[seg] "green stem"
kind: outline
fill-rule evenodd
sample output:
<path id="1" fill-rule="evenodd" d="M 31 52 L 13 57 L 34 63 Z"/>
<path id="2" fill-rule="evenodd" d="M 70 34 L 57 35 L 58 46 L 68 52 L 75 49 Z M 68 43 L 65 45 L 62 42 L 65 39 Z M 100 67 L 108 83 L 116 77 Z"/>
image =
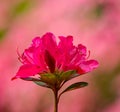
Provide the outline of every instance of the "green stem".
<path id="1" fill-rule="evenodd" d="M 54 112 L 58 112 L 58 90 L 56 88 L 54 91 Z"/>

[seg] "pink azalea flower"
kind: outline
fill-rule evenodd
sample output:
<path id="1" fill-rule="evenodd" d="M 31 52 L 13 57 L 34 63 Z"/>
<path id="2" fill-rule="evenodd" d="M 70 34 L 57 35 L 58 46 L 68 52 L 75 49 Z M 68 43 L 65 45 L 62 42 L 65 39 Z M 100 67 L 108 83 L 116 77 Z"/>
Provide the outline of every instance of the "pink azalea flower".
<path id="1" fill-rule="evenodd" d="M 56 37 L 51 33 L 47 33 L 41 37 L 37 37 L 32 40 L 32 43 L 30 47 L 26 49 L 25 50 L 21 56 L 19 56 L 20 61 L 22 62 L 22 66 L 19 69 L 15 77 L 11 78 L 13 79 L 20 78 L 25 78 L 37 75 L 38 74 L 50 73 L 54 74 L 59 71 L 59 73 L 67 71 L 72 70 L 76 71 L 77 74 L 81 75 L 91 71 L 97 67 L 98 66 L 98 62 L 95 60 L 88 60 L 87 51 L 86 47 L 80 44 L 78 46 L 74 46 L 73 43 L 73 37 L 71 36 L 63 37 L 65 36 L 59 36 L 60 41 L 59 42 L 58 44 L 56 41 Z"/>

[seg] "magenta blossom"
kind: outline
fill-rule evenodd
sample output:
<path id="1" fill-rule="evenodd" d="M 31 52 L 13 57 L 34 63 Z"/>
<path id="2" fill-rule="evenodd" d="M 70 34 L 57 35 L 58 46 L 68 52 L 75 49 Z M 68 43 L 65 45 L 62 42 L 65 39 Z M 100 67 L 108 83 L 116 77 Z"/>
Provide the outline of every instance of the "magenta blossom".
<path id="1" fill-rule="evenodd" d="M 72 36 L 62 37 L 64 36 L 59 36 L 60 41 L 59 42 L 58 44 L 56 41 L 56 37 L 51 33 L 46 33 L 42 38 L 38 37 L 34 38 L 30 47 L 26 49 L 25 50 L 21 56 L 19 54 L 19 59 L 22 63 L 23 64 L 19 69 L 15 77 L 12 78 L 12 80 L 18 78 L 20 78 L 27 81 L 32 81 L 38 85 L 44 87 L 51 88 L 54 94 L 55 104 L 54 112 L 58 112 L 58 103 L 60 98 L 62 94 L 68 91 L 81 88 L 86 86 L 89 84 L 86 82 L 78 82 L 73 84 L 69 86 L 64 90 L 60 93 L 59 92 L 59 91 L 64 84 L 69 80 L 73 78 L 81 75 L 91 71 L 97 67 L 98 66 L 98 62 L 94 60 L 88 60 L 87 52 L 86 47 L 80 44 L 77 47 L 73 45 L 72 40 L 73 42 L 73 38 Z M 34 76 L 36 75 L 37 77 Z"/>
<path id="2" fill-rule="evenodd" d="M 81 75 L 91 71 L 97 67 L 98 66 L 98 62 L 95 60 L 88 60 L 87 56 L 87 52 L 86 47 L 80 44 L 77 47 L 73 45 L 73 37 L 71 36 L 63 37 L 65 36 L 59 36 L 60 41 L 59 42 L 58 44 L 56 41 L 56 37 L 51 33 L 47 33 L 41 37 L 37 37 L 32 40 L 32 43 L 30 47 L 26 49 L 25 50 L 21 56 L 19 56 L 19 58 L 23 65 L 20 67 L 15 77 L 11 78 L 13 79 L 20 78 L 24 78 L 36 75 L 37 74 L 51 73 L 55 73 L 56 71 L 63 72 L 70 70 L 75 70 L 77 74 L 79 74 Z"/>

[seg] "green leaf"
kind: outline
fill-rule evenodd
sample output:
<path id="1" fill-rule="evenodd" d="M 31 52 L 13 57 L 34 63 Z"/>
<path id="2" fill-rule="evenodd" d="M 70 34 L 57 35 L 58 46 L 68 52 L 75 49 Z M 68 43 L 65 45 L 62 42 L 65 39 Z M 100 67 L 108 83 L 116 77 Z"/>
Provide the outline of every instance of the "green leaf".
<path id="1" fill-rule="evenodd" d="M 28 77 L 24 78 L 20 78 L 26 81 L 42 81 L 40 79 L 31 77 Z"/>
<path id="2" fill-rule="evenodd" d="M 64 71 L 61 75 L 60 73 L 60 79 L 61 81 L 70 79 L 71 76 L 72 78 L 72 74 L 73 75 L 77 72 L 74 70 L 70 70 L 65 72 Z"/>
<path id="3" fill-rule="evenodd" d="M 38 85 L 43 87 L 50 88 L 50 86 L 44 82 L 40 81 L 33 81 L 34 83 Z"/>
<path id="4" fill-rule="evenodd" d="M 24 78 L 20 78 L 26 81 L 32 81 L 36 84 L 40 86 L 50 88 L 50 86 L 44 82 L 41 81 L 41 79 L 31 77 L 28 77 Z"/>
<path id="5" fill-rule="evenodd" d="M 89 84 L 86 82 L 79 82 L 75 83 L 66 88 L 61 94 L 62 94 L 69 91 L 81 88 L 87 86 Z"/>

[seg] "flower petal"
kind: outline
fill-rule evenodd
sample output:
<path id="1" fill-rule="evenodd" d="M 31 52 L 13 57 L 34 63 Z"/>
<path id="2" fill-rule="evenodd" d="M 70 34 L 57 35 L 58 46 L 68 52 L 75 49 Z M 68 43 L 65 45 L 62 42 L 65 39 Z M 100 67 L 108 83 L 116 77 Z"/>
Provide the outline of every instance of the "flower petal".
<path id="1" fill-rule="evenodd" d="M 40 47 L 39 46 L 41 43 L 41 38 L 39 37 L 35 37 L 32 41 L 32 46 L 36 47 Z"/>
<path id="2" fill-rule="evenodd" d="M 51 33 L 47 33 L 44 35 L 43 36 L 41 39 L 42 39 L 42 43 L 45 48 L 46 49 L 50 52 L 54 52 L 54 49 L 57 48 L 56 37 Z"/>
<path id="3" fill-rule="evenodd" d="M 86 56 L 87 50 L 85 46 L 81 44 L 78 45 L 78 50 L 80 54 Z"/>
<path id="4" fill-rule="evenodd" d="M 62 37 L 64 36 L 59 36 L 60 41 L 58 45 L 59 49 L 63 51 L 65 51 L 65 53 L 70 51 L 73 47 L 73 42 L 72 44 L 73 38 L 72 36 Z"/>
<path id="5" fill-rule="evenodd" d="M 59 36 L 60 41 L 58 45 L 59 52 L 59 56 L 57 58 L 57 66 L 60 66 L 61 64 L 61 70 L 62 68 L 63 70 L 66 65 L 67 63 L 67 65 L 70 64 L 71 61 L 73 57 L 75 46 L 73 46 L 72 40 L 73 42 L 73 37 L 72 36 L 62 37 L 64 36 Z"/>
<path id="6" fill-rule="evenodd" d="M 85 61 L 80 64 L 78 68 L 78 73 L 81 74 L 87 73 L 98 67 L 98 62 L 95 60 L 87 60 L 89 61 Z"/>
<path id="7" fill-rule="evenodd" d="M 26 65 L 22 65 L 19 69 L 15 77 L 12 78 L 12 80 L 18 78 L 23 78 L 31 76 L 35 76 L 33 75 L 40 73 L 42 71 L 40 67 L 34 65 L 28 64 L 24 64 Z"/>

